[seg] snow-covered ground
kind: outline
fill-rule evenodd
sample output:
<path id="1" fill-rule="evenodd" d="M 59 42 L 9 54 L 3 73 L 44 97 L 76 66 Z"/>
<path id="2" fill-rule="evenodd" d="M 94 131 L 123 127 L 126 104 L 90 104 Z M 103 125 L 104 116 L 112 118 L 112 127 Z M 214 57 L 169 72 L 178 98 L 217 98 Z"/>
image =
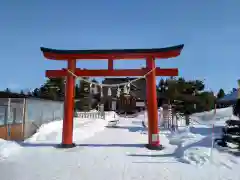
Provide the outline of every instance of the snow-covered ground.
<path id="1" fill-rule="evenodd" d="M 212 136 L 212 125 L 214 122 L 214 135 L 218 137 L 225 120 L 232 116 L 232 112 L 231 108 L 219 109 L 215 117 L 213 111 L 195 114 L 192 116 L 193 122 L 189 128 L 181 127 L 178 132 L 172 133 L 163 129 L 160 133 L 161 142 L 165 148 L 161 151 L 151 151 L 146 149 L 144 145 L 147 141 L 147 130 L 143 128 L 141 122 L 145 116 L 141 115 L 134 118 L 121 118 L 111 113 L 108 114 L 106 120 L 96 119 L 82 119 L 76 118 L 74 122 L 74 140 L 77 146 L 71 149 L 58 149 L 54 146 L 61 142 L 61 121 L 50 123 L 42 126 L 37 133 L 27 140 L 22 144 L 0 140 L 0 180 L 73 180 L 82 179 L 86 180 L 103 179 L 126 180 L 135 179 L 158 180 L 162 179 L 177 180 L 218 180 L 222 179 L 233 180 L 240 180 L 240 158 L 218 148 L 214 148 L 210 157 L 211 142 Z M 108 121 L 114 118 L 119 118 L 120 122 L 117 128 L 106 128 Z"/>

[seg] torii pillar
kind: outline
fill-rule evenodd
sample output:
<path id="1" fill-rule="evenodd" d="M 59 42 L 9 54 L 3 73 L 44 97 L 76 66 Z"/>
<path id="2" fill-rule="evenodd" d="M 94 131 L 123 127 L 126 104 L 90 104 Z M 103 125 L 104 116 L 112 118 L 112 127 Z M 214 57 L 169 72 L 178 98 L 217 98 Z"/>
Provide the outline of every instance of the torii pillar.
<path id="1" fill-rule="evenodd" d="M 147 101 L 148 121 L 148 134 L 149 134 L 148 138 L 148 142 L 147 147 L 150 149 L 161 149 L 162 147 L 160 144 L 159 138 L 158 119 L 158 109 L 157 102 L 156 83 L 156 73 L 154 69 L 155 69 L 155 59 L 152 57 L 150 57 L 146 59 L 146 67 L 148 70 L 149 71 L 153 71 L 147 75 L 146 78 L 146 89 Z"/>
<path id="2" fill-rule="evenodd" d="M 74 117 L 74 102 L 75 80 L 75 76 L 74 76 L 69 73 L 68 73 L 66 78 L 65 93 L 64 112 L 64 117 L 62 135 L 62 142 L 61 146 L 68 148 L 73 147 L 76 145 L 73 143 L 73 120 L 71 121 L 66 121 L 69 119 L 73 119 Z M 67 61 L 67 69 L 74 73 L 76 68 L 76 60 L 74 59 Z"/>

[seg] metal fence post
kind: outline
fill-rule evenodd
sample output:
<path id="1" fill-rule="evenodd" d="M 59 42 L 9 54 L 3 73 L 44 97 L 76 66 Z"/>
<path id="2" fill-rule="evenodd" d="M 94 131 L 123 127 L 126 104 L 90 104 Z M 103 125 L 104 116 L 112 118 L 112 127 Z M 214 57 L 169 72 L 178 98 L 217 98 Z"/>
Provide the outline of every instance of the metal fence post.
<path id="1" fill-rule="evenodd" d="M 7 117 L 7 140 L 10 140 L 11 132 L 11 125 L 9 124 L 11 117 L 11 98 L 8 98 L 8 102 Z"/>
<path id="2" fill-rule="evenodd" d="M 55 119 L 55 110 L 53 110 L 53 122 Z"/>
<path id="3" fill-rule="evenodd" d="M 25 138 L 25 126 L 26 118 L 25 120 L 26 116 L 26 100 L 27 99 L 23 98 L 23 102 L 22 115 L 22 140 L 26 139 Z"/>

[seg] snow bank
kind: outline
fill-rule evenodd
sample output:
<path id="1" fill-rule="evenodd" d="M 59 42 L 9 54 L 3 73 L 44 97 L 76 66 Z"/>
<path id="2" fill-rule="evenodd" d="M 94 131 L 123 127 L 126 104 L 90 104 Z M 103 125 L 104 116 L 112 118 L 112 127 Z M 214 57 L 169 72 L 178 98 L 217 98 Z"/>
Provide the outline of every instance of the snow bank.
<path id="1" fill-rule="evenodd" d="M 194 165 L 199 166 L 200 166 L 209 161 L 210 157 L 211 144 L 211 137 L 207 137 L 197 133 L 193 133 L 191 129 L 192 128 L 182 128 L 180 131 L 172 133 L 166 136 L 168 137 L 170 146 L 171 145 L 175 145 L 175 151 L 174 149 L 175 157 L 181 162 Z M 208 133 L 211 134 L 211 131 Z"/>
<path id="2" fill-rule="evenodd" d="M 26 140 L 24 141 L 27 142 L 48 142 L 57 143 L 61 142 L 62 134 L 62 127 L 63 121 L 61 120 L 59 121 L 54 121 L 49 123 L 43 124 L 33 136 Z M 74 129 L 78 128 L 83 125 L 91 121 L 91 119 L 88 119 L 74 118 Z"/>
<path id="3" fill-rule="evenodd" d="M 234 118 L 232 111 L 232 107 L 227 107 L 229 108 L 217 109 L 216 114 L 214 114 L 214 110 L 206 112 L 198 113 L 191 115 L 191 119 L 193 123 L 188 127 L 184 127 L 180 128 L 178 132 L 169 132 L 169 134 L 164 134 L 169 140 L 169 144 L 176 146 L 175 152 L 175 156 L 182 162 L 194 165 L 201 166 L 206 163 L 208 163 L 210 159 L 214 159 L 215 163 L 220 164 L 225 161 L 229 161 L 229 157 L 225 159 L 220 157 L 222 156 L 220 149 L 216 149 L 219 147 L 214 147 L 212 155 L 211 153 L 212 143 L 212 139 L 213 139 L 221 135 L 222 129 L 224 125 L 226 120 L 230 118 Z M 212 124 L 214 124 L 214 130 L 212 125 Z"/>
<path id="4" fill-rule="evenodd" d="M 115 119 L 119 118 L 118 117 L 116 113 L 112 111 L 106 113 L 105 121 L 104 119 L 100 119 L 80 118 L 74 118 L 73 137 L 74 142 L 81 141 L 92 136 L 96 133 L 101 131 L 105 129 L 105 127 L 108 123 L 108 121 Z M 28 142 L 35 143 L 33 142 L 52 143 L 60 143 L 62 139 L 62 125 L 63 121 L 62 120 L 60 121 L 56 121 L 45 124 L 42 125 L 37 132 L 31 137 L 24 142 Z"/>
<path id="5" fill-rule="evenodd" d="M 231 119 L 236 119 L 237 117 L 233 115 L 232 111 L 233 113 L 232 107 L 227 107 L 229 108 L 225 108 L 217 109 L 215 115 L 214 110 L 209 111 L 200 113 L 196 113 L 191 116 L 191 118 L 193 121 L 197 121 L 203 124 L 224 124 L 226 120 Z"/>
<path id="6" fill-rule="evenodd" d="M 232 107 L 227 107 L 229 108 L 225 108 L 217 109 L 217 113 L 215 114 L 214 110 L 209 111 L 205 112 L 197 113 L 194 114 L 190 117 L 192 121 L 195 124 L 202 124 L 209 125 L 216 124 L 223 125 L 227 119 L 238 119 L 238 117 L 234 116 L 232 112 L 233 112 Z M 139 113 L 136 118 L 140 119 L 146 122 L 146 125 L 148 120 L 147 111 L 142 111 L 144 112 Z M 185 122 L 184 117 L 180 117 L 178 121 L 178 125 L 181 126 L 185 125 Z M 160 123 L 161 112 L 160 108 L 158 111 L 159 123 Z"/>
<path id="7" fill-rule="evenodd" d="M 114 120 L 119 118 L 119 117 L 116 112 L 112 111 L 108 111 L 106 112 L 105 113 L 105 119 L 108 121 Z"/>
<path id="8" fill-rule="evenodd" d="M 95 119 L 93 123 L 90 119 L 90 122 L 88 123 L 83 124 L 85 125 L 78 127 L 80 128 L 74 128 L 73 135 L 73 139 L 75 142 L 79 142 L 86 139 L 91 137 L 95 135 L 97 133 L 104 130 L 106 126 L 108 123 L 107 121 L 100 119 L 96 119 L 96 121 Z"/>
<path id="9" fill-rule="evenodd" d="M 105 120 L 101 119 L 78 118 L 74 118 L 73 140 L 77 143 L 95 135 L 97 133 L 104 130 L 110 120 L 118 119 L 119 118 L 117 114 L 116 113 L 112 111 L 113 112 L 106 112 L 106 115 Z M 42 125 L 34 135 L 29 138 L 25 140 L 25 142 L 30 143 L 50 143 L 57 144 L 61 143 L 62 137 L 62 125 L 63 121 L 61 120 L 59 121 L 55 121 L 47 123 Z M 18 152 L 22 147 L 17 143 L 12 141 L 8 141 L 1 139 L 0 140 L 0 159 L 5 159 L 9 157 L 9 156 Z"/>
<path id="10" fill-rule="evenodd" d="M 1 159 L 5 159 L 7 158 L 11 155 L 13 155 L 17 153 L 18 153 L 21 148 L 21 147 L 18 143 L 10 141 L 7 141 L 3 139 L 0 139 L 0 161 Z"/>
<path id="11" fill-rule="evenodd" d="M 33 142 L 52 143 L 60 143 L 62 139 L 62 125 L 63 121 L 61 120 L 62 121 L 57 121 L 51 122 L 47 124 L 42 125 L 36 133 L 31 137 L 24 142 L 30 142 L 35 143 Z M 74 118 L 74 120 L 73 137 L 74 141 L 78 140 L 83 140 L 86 138 L 91 137 L 95 133 L 100 131 L 104 129 L 106 123 L 104 120 L 98 119 L 90 119 Z"/>

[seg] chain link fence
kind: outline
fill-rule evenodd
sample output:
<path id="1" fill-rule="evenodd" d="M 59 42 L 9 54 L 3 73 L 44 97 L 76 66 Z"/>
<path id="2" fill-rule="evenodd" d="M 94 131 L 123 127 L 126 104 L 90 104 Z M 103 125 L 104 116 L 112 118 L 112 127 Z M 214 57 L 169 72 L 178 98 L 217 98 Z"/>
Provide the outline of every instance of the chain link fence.
<path id="1" fill-rule="evenodd" d="M 31 98 L 1 98 L 0 101 L 0 138 L 11 140 L 23 140 L 29 137 L 36 132 L 36 131 L 42 124 L 54 121 L 63 119 L 63 115 L 64 103 L 55 101 L 46 100 Z"/>
<path id="2" fill-rule="evenodd" d="M 15 139 L 13 140 L 21 140 L 23 137 L 23 121 L 24 121 L 23 117 L 24 111 L 23 113 L 24 105 L 24 99 L 22 98 L 1 98 L 0 101 L 0 138 L 1 138 L 9 140 Z"/>

